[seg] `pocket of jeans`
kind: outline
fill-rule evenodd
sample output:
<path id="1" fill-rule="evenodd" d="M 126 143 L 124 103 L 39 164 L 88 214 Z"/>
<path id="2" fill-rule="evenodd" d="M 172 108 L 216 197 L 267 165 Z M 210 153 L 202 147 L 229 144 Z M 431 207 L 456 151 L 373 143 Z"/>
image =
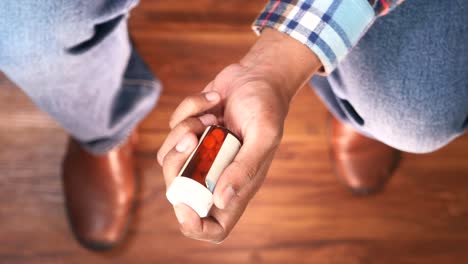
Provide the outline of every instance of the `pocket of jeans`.
<path id="1" fill-rule="evenodd" d="M 103 41 L 121 22 L 126 15 L 120 15 L 116 17 L 103 23 L 98 24 L 94 26 L 94 32 L 93 36 L 89 39 L 82 42 L 72 47 L 67 49 L 68 53 L 75 55 L 83 54 Z"/>
<path id="2" fill-rule="evenodd" d="M 354 122 L 361 126 L 365 125 L 364 124 L 364 120 L 363 119 L 358 113 L 348 100 L 340 99 L 339 100 L 339 101 L 344 109 L 348 115 L 348 117 L 354 120 Z"/>

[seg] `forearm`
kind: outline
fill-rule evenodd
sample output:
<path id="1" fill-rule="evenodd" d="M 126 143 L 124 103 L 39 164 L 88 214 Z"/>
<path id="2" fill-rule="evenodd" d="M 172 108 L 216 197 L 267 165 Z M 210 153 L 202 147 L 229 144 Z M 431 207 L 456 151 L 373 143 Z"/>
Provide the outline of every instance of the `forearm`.
<path id="1" fill-rule="evenodd" d="M 240 62 L 240 64 L 248 69 L 255 74 L 259 74 L 269 82 L 271 82 L 276 89 L 280 89 L 280 92 L 289 102 L 296 93 L 311 77 L 322 65 L 317 56 L 308 48 L 303 44 L 289 36 L 274 29 L 265 28 L 261 35 L 253 46 Z"/>

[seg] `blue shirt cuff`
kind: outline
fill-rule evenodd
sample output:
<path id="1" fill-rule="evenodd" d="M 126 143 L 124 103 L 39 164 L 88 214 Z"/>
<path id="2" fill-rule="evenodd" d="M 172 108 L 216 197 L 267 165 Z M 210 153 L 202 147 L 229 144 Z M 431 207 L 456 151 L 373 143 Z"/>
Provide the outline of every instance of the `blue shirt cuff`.
<path id="1" fill-rule="evenodd" d="M 321 61 L 324 67 L 325 72 L 329 73 L 333 71 L 341 60 L 346 56 L 373 22 L 375 17 L 375 12 L 372 6 L 365 0 L 317 0 L 313 1 L 307 0 L 272 0 L 267 5 L 261 14 L 258 16 L 253 25 L 254 31 L 258 34 L 266 27 L 270 27 L 285 33 L 309 47 L 318 57 Z"/>

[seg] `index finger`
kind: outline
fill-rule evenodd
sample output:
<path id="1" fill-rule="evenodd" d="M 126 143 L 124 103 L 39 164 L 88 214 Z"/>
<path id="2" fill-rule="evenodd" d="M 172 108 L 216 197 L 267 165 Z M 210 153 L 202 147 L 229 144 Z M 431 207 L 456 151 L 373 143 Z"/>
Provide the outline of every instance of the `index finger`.
<path id="1" fill-rule="evenodd" d="M 184 99 L 174 111 L 171 117 L 169 125 L 172 130 L 178 124 L 182 121 L 190 117 L 193 117 L 199 115 L 204 112 L 207 111 L 217 105 L 221 98 L 220 97 L 219 93 L 212 91 L 200 94 L 189 96 Z"/>

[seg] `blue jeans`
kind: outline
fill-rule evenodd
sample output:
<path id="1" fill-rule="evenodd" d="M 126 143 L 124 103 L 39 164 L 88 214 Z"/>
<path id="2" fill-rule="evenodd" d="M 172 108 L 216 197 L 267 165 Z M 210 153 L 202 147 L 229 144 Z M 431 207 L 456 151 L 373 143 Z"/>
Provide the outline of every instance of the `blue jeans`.
<path id="1" fill-rule="evenodd" d="M 341 120 L 350 124 L 361 133 L 374 138 L 400 150 L 417 153 L 429 152 L 438 149 L 466 131 L 468 127 L 468 18 L 466 13 L 468 9 L 468 1 L 464 0 L 442 1 L 408 0 L 393 12 L 379 19 L 335 71 L 327 77 L 315 76 L 311 81 L 312 86 L 334 115 Z"/>
<path id="2" fill-rule="evenodd" d="M 154 107 L 162 87 L 129 43 L 127 28 L 127 19 L 129 11 L 137 4 L 137 0 L 99 0 L 85 1 L 23 0 L 21 1 L 0 1 L 0 69 L 27 94 L 43 110 L 49 114 L 89 151 L 98 154 L 105 152 L 124 141 L 139 121 Z"/>
<path id="3" fill-rule="evenodd" d="M 161 86 L 129 44 L 127 29 L 127 13 L 137 4 L 137 0 L 105 0 L 83 1 L 23 0 L 19 1 L 1 1 L 0 6 L 0 69 L 30 96 L 37 105 L 56 119 L 65 129 L 91 152 L 103 153 L 123 141 L 136 124 L 152 109 L 161 91 Z M 468 8 L 468 0 L 440 1 L 411 0 L 386 17 L 380 18 L 336 70 L 328 78 L 315 76 L 311 81 L 316 91 L 331 111 L 340 119 L 351 124 L 360 132 L 401 150 L 413 152 L 428 152 L 439 148 L 466 131 L 468 124 L 468 29 L 465 12 Z"/>

